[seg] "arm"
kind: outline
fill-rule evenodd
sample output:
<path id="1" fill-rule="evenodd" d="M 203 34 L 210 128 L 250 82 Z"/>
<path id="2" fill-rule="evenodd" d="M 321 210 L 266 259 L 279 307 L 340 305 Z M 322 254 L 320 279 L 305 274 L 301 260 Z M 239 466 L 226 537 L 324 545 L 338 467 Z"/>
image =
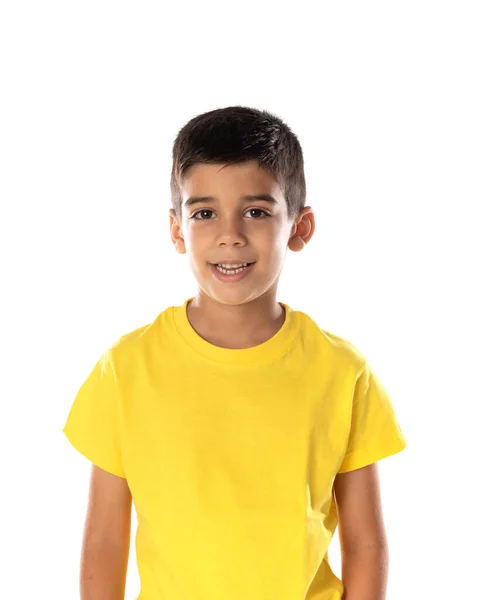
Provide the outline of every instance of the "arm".
<path id="1" fill-rule="evenodd" d="M 80 600 L 124 600 L 129 551 L 132 497 L 126 479 L 107 472 L 92 464 L 88 507 L 83 539 L 80 573 Z"/>
<path id="2" fill-rule="evenodd" d="M 342 580 L 345 589 L 341 600 L 386 600 L 389 558 L 388 551 L 388 543 L 383 520 L 377 463 L 373 463 L 365 467 L 336 475 L 334 489 L 337 506 L 342 567 Z"/>

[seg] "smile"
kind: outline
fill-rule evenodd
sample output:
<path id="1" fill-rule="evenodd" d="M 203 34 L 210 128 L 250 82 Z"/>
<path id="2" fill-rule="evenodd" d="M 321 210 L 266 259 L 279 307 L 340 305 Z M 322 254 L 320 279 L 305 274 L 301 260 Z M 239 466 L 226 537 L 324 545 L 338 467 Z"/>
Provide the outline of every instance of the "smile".
<path id="1" fill-rule="evenodd" d="M 255 263 L 246 263 L 246 266 L 237 267 L 233 268 L 226 268 L 222 266 L 214 264 L 209 264 L 216 279 L 223 282 L 236 282 L 241 280 L 245 278 L 252 270 Z"/>

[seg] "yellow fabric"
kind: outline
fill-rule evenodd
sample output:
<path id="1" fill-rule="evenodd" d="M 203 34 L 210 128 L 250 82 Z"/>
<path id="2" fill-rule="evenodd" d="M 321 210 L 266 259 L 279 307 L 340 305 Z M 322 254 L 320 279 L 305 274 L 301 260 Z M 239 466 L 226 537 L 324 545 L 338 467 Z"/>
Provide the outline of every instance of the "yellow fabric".
<path id="1" fill-rule="evenodd" d="M 333 488 L 336 473 L 357 469 L 403 450 L 407 446 L 389 397 L 362 353 L 351 343 L 320 328 L 309 316 L 282 303 L 287 318 L 275 336 L 255 347 L 243 349 L 223 349 L 202 339 L 189 324 L 186 309 L 190 298 L 182 305 L 168 307 L 150 324 L 122 336 L 102 356 L 75 397 L 63 431 L 73 446 L 96 466 L 128 480 L 138 520 L 135 544 L 141 590 L 137 600 L 195 600 L 340 600 L 344 586 L 329 566 L 327 548 L 338 524 Z"/>

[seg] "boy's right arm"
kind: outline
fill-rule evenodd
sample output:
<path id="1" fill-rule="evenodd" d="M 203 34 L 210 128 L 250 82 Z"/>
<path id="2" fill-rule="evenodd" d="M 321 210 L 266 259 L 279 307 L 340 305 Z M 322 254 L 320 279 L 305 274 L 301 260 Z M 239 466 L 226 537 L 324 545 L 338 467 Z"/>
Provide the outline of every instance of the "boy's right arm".
<path id="1" fill-rule="evenodd" d="M 92 464 L 88 506 L 83 537 L 80 573 L 80 600 L 124 600 L 130 541 L 132 497 L 126 479 L 112 474 Z"/>

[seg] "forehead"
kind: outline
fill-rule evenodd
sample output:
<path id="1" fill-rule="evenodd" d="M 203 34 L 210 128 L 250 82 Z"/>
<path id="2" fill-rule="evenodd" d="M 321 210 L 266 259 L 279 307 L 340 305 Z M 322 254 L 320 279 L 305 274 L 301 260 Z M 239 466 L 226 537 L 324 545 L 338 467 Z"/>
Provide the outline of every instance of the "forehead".
<path id="1" fill-rule="evenodd" d="M 227 166 L 223 164 L 194 164 L 187 172 L 181 181 L 182 199 L 183 203 L 189 196 L 220 196 L 232 198 L 258 194 L 268 194 L 272 196 L 280 203 L 284 202 L 282 190 L 275 177 L 255 161 L 250 161 Z"/>

